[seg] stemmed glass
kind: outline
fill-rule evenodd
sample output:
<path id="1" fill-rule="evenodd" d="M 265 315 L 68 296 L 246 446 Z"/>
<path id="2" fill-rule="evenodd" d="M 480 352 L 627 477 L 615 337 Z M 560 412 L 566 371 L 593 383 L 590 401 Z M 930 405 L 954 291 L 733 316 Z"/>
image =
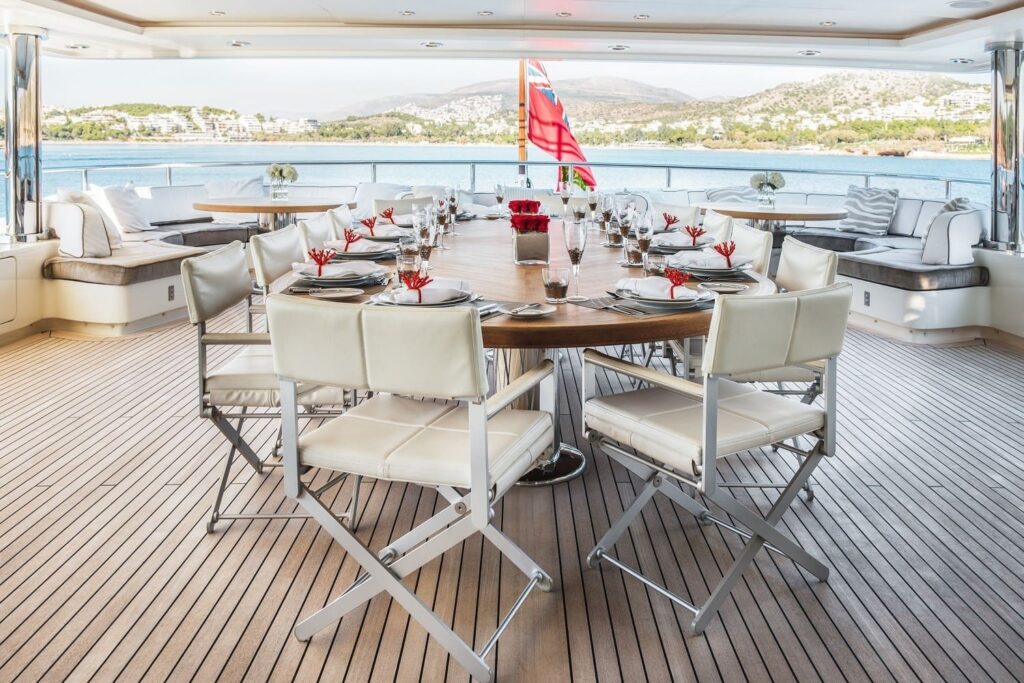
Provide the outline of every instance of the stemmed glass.
<path id="1" fill-rule="evenodd" d="M 430 211 L 419 214 L 414 214 L 413 219 L 414 227 L 414 231 L 418 246 L 420 261 L 420 270 L 424 275 L 430 269 L 429 262 L 435 237 L 436 228 Z"/>
<path id="2" fill-rule="evenodd" d="M 632 230 L 635 218 L 635 210 L 632 204 L 629 204 L 624 211 L 620 213 L 618 218 L 619 232 L 621 237 L 623 252 L 623 262 L 628 264 L 630 261 L 628 250 L 629 244 L 628 236 Z"/>
<path id="3" fill-rule="evenodd" d="M 503 209 L 503 205 L 505 196 L 505 188 L 503 184 L 495 184 L 495 195 L 496 201 L 500 209 Z"/>
<path id="4" fill-rule="evenodd" d="M 448 248 L 444 243 L 444 238 L 447 233 L 447 225 L 451 217 L 448 208 L 448 204 L 447 195 L 436 202 L 433 208 L 434 221 L 435 227 L 433 234 L 433 247 L 439 250 L 447 250 Z"/>
<path id="5" fill-rule="evenodd" d="M 648 268 L 648 254 L 652 243 L 654 228 L 653 214 L 648 212 L 644 214 L 636 221 L 635 226 L 637 241 L 641 254 L 644 271 L 647 272 Z"/>
<path id="6" fill-rule="evenodd" d="M 461 189 L 457 186 L 454 188 L 449 188 L 447 197 L 449 214 L 450 218 L 448 232 L 453 238 L 458 235 L 455 230 L 456 217 L 458 213 L 459 193 Z"/>
<path id="7" fill-rule="evenodd" d="M 563 217 L 568 217 L 569 212 L 567 207 L 572 196 L 572 187 L 568 182 L 563 184 L 560 190 L 560 195 L 563 206 Z"/>
<path id="8" fill-rule="evenodd" d="M 563 220 L 563 234 L 573 273 L 574 289 L 574 295 L 567 298 L 568 301 L 577 302 L 585 301 L 589 298 L 580 295 L 579 278 L 580 265 L 586 245 L 589 227 L 585 221 L 577 221 Z"/>
<path id="9" fill-rule="evenodd" d="M 597 191 L 593 189 L 588 191 L 587 196 L 588 207 L 590 212 L 590 219 L 595 221 L 597 208 L 598 207 L 599 195 Z"/>

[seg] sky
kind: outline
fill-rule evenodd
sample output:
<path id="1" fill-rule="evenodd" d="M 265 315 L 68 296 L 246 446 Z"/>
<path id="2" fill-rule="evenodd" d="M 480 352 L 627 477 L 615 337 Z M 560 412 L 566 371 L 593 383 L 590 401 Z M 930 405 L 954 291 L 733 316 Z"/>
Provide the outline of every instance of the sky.
<path id="1" fill-rule="evenodd" d="M 442 92 L 481 81 L 516 77 L 515 60 L 213 59 L 181 60 L 79 60 L 46 56 L 42 62 L 43 100 L 47 106 L 87 106 L 127 102 L 206 105 L 249 112 L 313 114 L 334 111 L 352 102 L 405 93 Z M 834 70 L 802 67 L 583 61 L 546 61 L 547 72 L 556 88 L 560 79 L 609 75 L 680 90 L 698 98 L 747 95 L 785 82 L 811 80 Z M 987 81 L 987 75 L 971 79 Z"/>

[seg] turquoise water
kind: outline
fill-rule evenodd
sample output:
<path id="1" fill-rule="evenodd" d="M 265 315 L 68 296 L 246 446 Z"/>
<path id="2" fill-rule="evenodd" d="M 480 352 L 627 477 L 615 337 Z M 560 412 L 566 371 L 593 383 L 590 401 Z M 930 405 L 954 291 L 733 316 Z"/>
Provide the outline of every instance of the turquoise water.
<path id="1" fill-rule="evenodd" d="M 299 184 L 352 184 L 370 179 L 369 164 L 341 167 L 317 166 L 326 162 L 385 160 L 516 160 L 516 147 L 408 145 L 160 144 L 45 144 L 42 152 L 45 170 L 113 165 L 203 162 L 259 162 L 254 168 L 174 169 L 174 184 L 199 183 L 212 179 L 243 178 L 261 174 L 263 164 L 276 161 L 296 163 L 300 174 Z M 936 176 L 988 181 L 991 163 L 983 159 L 942 159 L 874 157 L 869 156 L 651 149 L 586 149 L 591 161 L 633 164 L 678 164 L 699 166 L 698 170 L 677 170 L 672 173 L 672 188 L 693 188 L 748 183 L 750 170 L 712 170 L 708 167 L 786 171 L 787 190 L 841 192 L 851 183 L 862 184 L 862 179 L 797 173 L 795 169 L 824 172 L 882 173 Z M 377 181 L 411 184 L 446 184 L 470 187 L 469 167 L 450 164 L 424 166 L 402 165 L 378 167 Z M 595 170 L 599 184 L 608 187 L 663 188 L 667 180 L 663 169 L 599 168 Z M 139 184 L 165 184 L 165 174 L 163 170 L 91 171 L 89 181 L 95 184 L 117 184 L 131 180 Z M 942 182 L 878 178 L 873 185 L 899 188 L 903 195 L 940 197 L 946 192 Z M 496 182 L 513 182 L 516 172 L 515 165 L 477 168 L 476 189 L 491 189 Z M 80 187 L 81 175 L 74 172 L 46 173 L 43 188 L 46 195 L 61 187 Z M 952 193 L 988 202 L 988 186 L 955 182 Z M 556 177 L 554 168 L 535 168 L 530 172 L 535 186 L 552 186 Z M 530 150 L 534 159 L 548 159 L 540 150 Z"/>

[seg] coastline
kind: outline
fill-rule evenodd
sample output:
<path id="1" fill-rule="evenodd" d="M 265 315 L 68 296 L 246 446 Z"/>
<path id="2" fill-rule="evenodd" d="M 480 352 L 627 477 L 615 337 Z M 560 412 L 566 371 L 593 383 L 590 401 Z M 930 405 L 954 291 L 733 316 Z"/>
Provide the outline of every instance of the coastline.
<path id="1" fill-rule="evenodd" d="M 167 140 L 112 140 L 106 141 L 84 140 L 44 140 L 43 145 L 78 146 L 123 146 L 127 147 L 208 145 L 219 146 L 307 146 L 338 147 L 364 147 L 374 145 L 393 147 L 404 146 L 447 148 L 455 147 L 474 148 L 516 148 L 512 145 L 481 143 L 449 143 L 394 141 L 318 141 L 314 140 L 292 141 L 250 141 L 213 140 L 193 141 Z M 803 149 L 799 148 L 779 149 L 753 149 L 738 147 L 711 148 L 700 145 L 674 146 L 644 144 L 627 145 L 588 145 L 584 149 L 622 151 L 649 150 L 658 151 L 747 153 L 769 155 L 875 157 L 884 157 L 879 151 L 853 151 L 846 149 Z M 911 150 L 904 158 L 966 160 L 991 158 L 990 153 L 967 152 L 936 152 L 925 150 Z"/>

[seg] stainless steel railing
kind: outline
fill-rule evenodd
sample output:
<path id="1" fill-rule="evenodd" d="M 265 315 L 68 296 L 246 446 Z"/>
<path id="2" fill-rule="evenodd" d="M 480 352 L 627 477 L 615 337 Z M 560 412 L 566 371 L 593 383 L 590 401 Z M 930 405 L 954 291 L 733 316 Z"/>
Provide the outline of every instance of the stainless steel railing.
<path id="1" fill-rule="evenodd" d="M 658 164 L 619 162 L 588 162 L 589 167 L 630 170 L 653 170 L 664 172 L 664 185 L 661 189 L 684 189 L 673 187 L 673 173 L 677 171 L 730 172 L 752 172 L 775 171 L 797 175 L 824 176 L 840 178 L 856 178 L 867 188 L 877 179 L 899 179 L 943 183 L 945 198 L 951 198 L 954 185 L 961 184 L 965 185 L 986 186 L 990 184 L 988 180 L 934 175 L 857 171 L 836 169 L 811 169 L 795 167 L 763 166 L 748 165 L 740 166 L 685 164 Z M 547 168 L 570 165 L 555 161 L 530 161 L 525 164 L 515 160 L 460 160 L 456 159 L 434 160 L 398 159 L 394 160 L 298 160 L 285 162 L 298 166 L 311 167 L 368 167 L 368 180 L 375 183 L 381 166 L 467 166 L 469 171 L 470 191 L 477 191 L 477 169 L 482 166 L 515 167 L 525 165 L 528 175 L 531 168 Z M 227 161 L 223 162 L 183 162 L 148 164 L 122 164 L 67 167 L 49 167 L 44 169 L 43 174 L 79 174 L 82 188 L 88 187 L 91 173 L 163 170 L 165 185 L 174 185 L 174 171 L 184 169 L 265 167 L 271 161 Z"/>

